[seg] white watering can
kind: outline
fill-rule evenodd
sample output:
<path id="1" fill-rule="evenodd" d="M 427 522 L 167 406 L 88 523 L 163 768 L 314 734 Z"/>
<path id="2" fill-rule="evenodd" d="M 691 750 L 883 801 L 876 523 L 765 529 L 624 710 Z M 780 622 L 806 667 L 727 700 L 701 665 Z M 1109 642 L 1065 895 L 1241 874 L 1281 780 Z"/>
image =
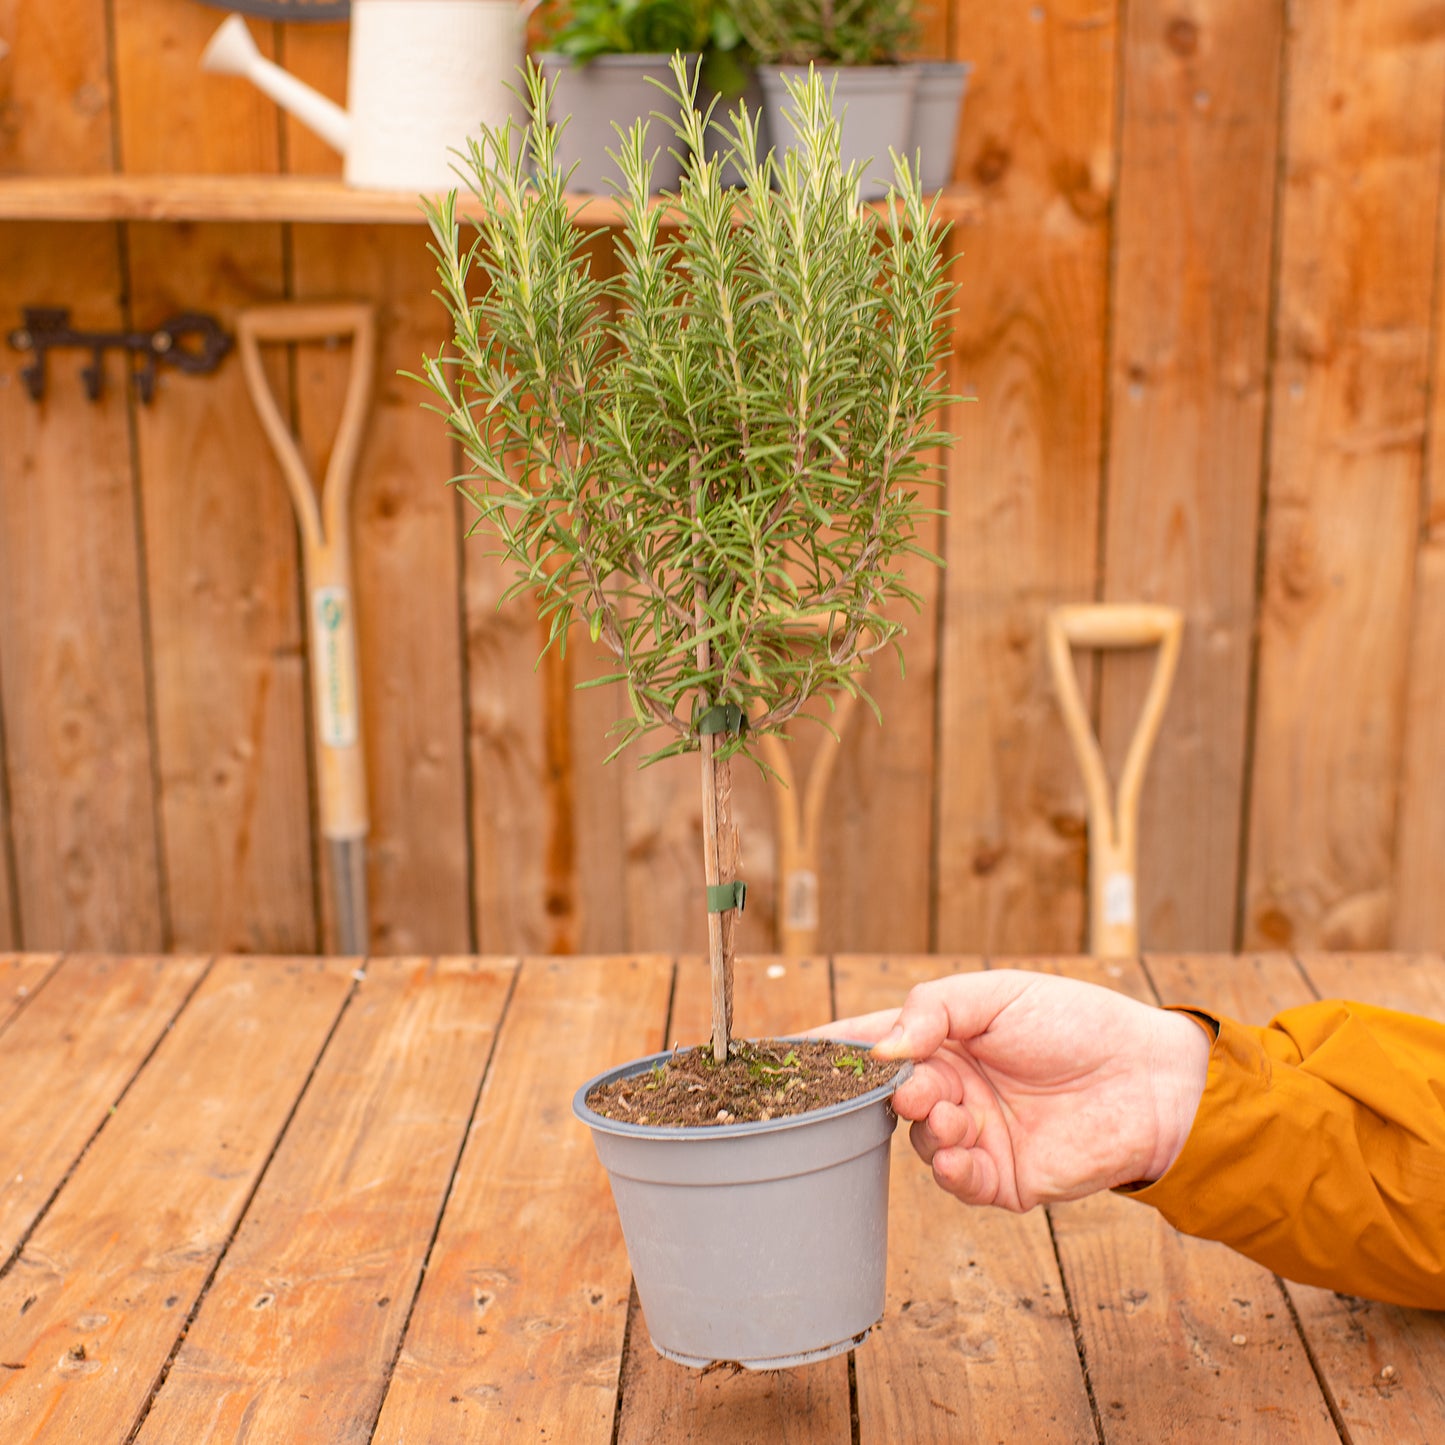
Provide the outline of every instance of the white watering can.
<path id="1" fill-rule="evenodd" d="M 432 192 L 455 189 L 454 154 L 484 121 L 497 127 L 520 107 L 510 90 L 524 55 L 526 17 L 531 7 L 519 7 L 515 0 L 352 0 L 348 62 L 348 109 L 344 109 L 260 54 L 242 17 L 234 13 L 218 28 L 200 59 L 205 71 L 243 76 L 345 156 L 344 181 L 356 187 Z"/>

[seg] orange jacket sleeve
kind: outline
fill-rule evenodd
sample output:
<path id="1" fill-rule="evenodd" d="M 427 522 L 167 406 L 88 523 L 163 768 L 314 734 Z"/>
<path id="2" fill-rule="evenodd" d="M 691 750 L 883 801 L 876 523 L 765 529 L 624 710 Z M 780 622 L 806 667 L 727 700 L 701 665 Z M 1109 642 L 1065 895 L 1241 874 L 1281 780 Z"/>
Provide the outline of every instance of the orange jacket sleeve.
<path id="1" fill-rule="evenodd" d="M 1265 1027 L 1250 1027 L 1194 1009 L 1184 1011 L 1217 1027 L 1203 1095 L 1189 1137 L 1172 1166 L 1157 1182 L 1129 1191 L 1129 1196 L 1153 1206 L 1178 1230 L 1225 1243 L 1284 1277 L 1378 1300 L 1445 1310 L 1445 1025 L 1361 1003 L 1325 1001 L 1282 1012 Z"/>

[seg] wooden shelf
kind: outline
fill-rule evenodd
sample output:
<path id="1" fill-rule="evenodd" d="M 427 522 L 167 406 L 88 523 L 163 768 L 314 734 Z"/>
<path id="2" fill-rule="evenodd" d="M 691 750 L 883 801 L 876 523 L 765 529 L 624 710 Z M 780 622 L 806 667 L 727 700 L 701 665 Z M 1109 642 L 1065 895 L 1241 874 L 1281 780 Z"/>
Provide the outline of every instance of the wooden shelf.
<path id="1" fill-rule="evenodd" d="M 252 175 L 93 175 L 70 177 L 0 177 L 0 220 L 21 221 L 293 222 L 376 224 L 423 224 L 425 219 L 419 197 L 410 193 L 360 190 L 331 177 Z M 576 223 L 587 228 L 602 228 L 617 224 L 621 209 L 613 197 L 579 196 L 573 201 Z M 959 221 L 975 213 L 976 200 L 959 187 L 941 193 L 938 210 L 941 221 Z M 478 208 L 473 197 L 463 196 L 458 204 L 461 215 L 475 214 Z"/>

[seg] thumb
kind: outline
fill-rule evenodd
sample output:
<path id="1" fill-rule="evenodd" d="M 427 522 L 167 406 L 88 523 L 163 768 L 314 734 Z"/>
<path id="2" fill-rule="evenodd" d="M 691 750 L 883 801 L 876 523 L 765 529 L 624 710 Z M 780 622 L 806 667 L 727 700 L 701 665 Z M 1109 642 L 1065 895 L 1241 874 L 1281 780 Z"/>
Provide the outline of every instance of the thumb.
<path id="1" fill-rule="evenodd" d="M 1002 973 L 978 972 L 955 975 L 917 985 L 908 994 L 892 1028 L 880 1038 L 873 1051 L 878 1058 L 923 1060 L 935 1054 L 948 1039 L 963 1043 L 985 1032 L 993 1021 L 1021 992 L 1020 976 Z"/>

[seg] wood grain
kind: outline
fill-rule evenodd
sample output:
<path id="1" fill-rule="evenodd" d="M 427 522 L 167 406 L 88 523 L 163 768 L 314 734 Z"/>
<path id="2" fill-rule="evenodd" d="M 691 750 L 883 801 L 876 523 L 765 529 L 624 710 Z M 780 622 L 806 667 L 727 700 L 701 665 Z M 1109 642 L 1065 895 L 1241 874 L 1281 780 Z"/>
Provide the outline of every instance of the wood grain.
<path id="1" fill-rule="evenodd" d="M 1440 145 L 1437 117 L 1445 92 L 1445 34 L 1426 27 L 1411 0 L 1366 7 L 1313 6 L 1292 25 L 1286 125 L 1290 139 L 1281 216 L 1278 309 L 1257 724 L 1249 830 L 1245 947 L 1380 948 L 1389 938 L 1396 824 L 1414 563 L 1418 537 Z"/>
<path id="2" fill-rule="evenodd" d="M 1110 1193 L 1048 1208 L 1105 1438 L 1112 1442 L 1152 1442 L 1173 1436 L 1181 1419 L 1191 1420 L 1199 1432 L 1266 1445 L 1281 1440 L 1335 1442 L 1338 1438 L 1303 1344 L 1271 1273 L 1222 1245 L 1181 1235 L 1152 1211 L 1123 1196 Z M 1039 966 L 1119 990 L 1146 1003 L 1154 1001 L 1147 977 L 1137 963 L 1069 960 Z M 1285 991 L 1303 984 L 1287 958 L 1265 963 L 1264 976 Z M 1164 1001 L 1181 1001 L 1179 981 L 1150 959 Z M 1210 999 L 1232 999 L 1237 972 L 1211 980 Z"/>
<path id="3" fill-rule="evenodd" d="M 421 405 L 429 394 L 401 372 L 419 372 L 423 353 L 437 354 L 448 335 L 445 311 L 431 294 L 435 269 L 418 232 L 398 229 L 296 227 L 291 250 L 295 292 L 302 298 L 360 297 L 377 299 L 379 347 L 373 397 L 355 482 L 352 535 L 370 821 L 368 883 L 373 951 L 389 954 L 464 951 L 470 946 L 461 681 L 457 513 L 447 483 L 452 475 L 450 442 L 443 421 Z M 314 476 L 323 476 L 346 383 L 346 347 L 307 346 L 296 351 L 297 430 Z"/>
<path id="4" fill-rule="evenodd" d="M 39 6 L 21 0 L 0 0 L 0 32 L 10 49 L 0 66 L 0 174 L 68 176 L 111 169 L 113 136 L 107 47 L 95 42 L 105 31 L 105 0 L 63 0 Z"/>
<path id="5" fill-rule="evenodd" d="M 34 403 L 13 374 L 0 389 L 0 697 L 16 889 L 13 940 L 30 949 L 158 950 L 169 943 L 163 926 L 147 684 L 140 548 L 130 461 L 129 400 L 124 361 L 109 353 L 100 402 L 86 400 L 78 375 L 85 353 L 63 352 L 49 359 L 46 400 Z M 0 315 L 17 323 L 22 306 L 68 303 L 77 327 L 112 329 L 124 319 L 114 234 L 108 227 L 0 226 Z"/>
<path id="6" fill-rule="evenodd" d="M 844 1441 L 849 1433 L 848 1363 L 844 1355 L 786 1371 L 699 1372 L 668 1361 L 654 1351 L 634 1292 L 631 1303 L 618 1432 L 618 1445 L 648 1445 L 704 1439 L 783 1442 Z M 832 1014 L 829 968 L 822 958 L 787 959 L 757 956 L 737 960 L 734 997 L 738 1033 L 750 1037 L 796 1033 L 826 1022 Z M 710 1037 L 710 977 L 704 959 L 691 957 L 679 961 L 668 1034 L 683 1043 L 703 1042 Z"/>
<path id="7" fill-rule="evenodd" d="M 58 959 L 56 955 L 32 954 L 0 955 L 0 1033 L 6 1029 L 35 993 L 52 976 Z"/>
<path id="8" fill-rule="evenodd" d="M 461 960 L 372 959 L 191 1327 L 161 1395 L 137 1439 L 143 1442 L 220 1439 L 347 1441 L 368 1439 L 467 1128 L 513 973 L 511 963 Z"/>
<path id="9" fill-rule="evenodd" d="M 1052 602 L 1091 600 L 1094 593 L 1103 422 L 1109 226 L 1112 195 L 1117 7 L 1099 0 L 1069 0 L 1054 6 L 981 7 L 970 16 L 969 42 L 976 68 L 967 100 L 969 120 L 961 172 L 980 191 L 977 222 L 959 228 L 967 268 L 957 300 L 954 343 L 962 388 L 980 403 L 962 409 L 949 471 L 943 597 L 947 627 L 941 651 L 937 780 L 936 933 L 931 946 L 942 951 L 1026 951 L 1080 946 L 1084 912 L 1085 835 L 1082 798 L 1049 687 L 1042 645 L 1042 614 Z"/>
<path id="10" fill-rule="evenodd" d="M 665 957 L 525 959 L 374 1437 L 377 1442 L 500 1437 L 518 1427 L 536 1438 L 570 1442 L 610 1441 L 628 1300 L 627 1259 L 606 1182 L 585 1128 L 570 1115 L 571 1093 L 592 1074 L 659 1048 L 673 969 Z"/>
<path id="11" fill-rule="evenodd" d="M 1187 6 L 1148 0 L 1125 11 L 1115 269 L 1111 300 L 1109 440 L 1103 576 L 1108 600 L 1173 604 L 1186 615 L 1180 669 L 1141 800 L 1140 833 L 1146 865 L 1139 870 L 1137 904 L 1140 933 L 1149 948 L 1229 948 L 1234 937 L 1255 605 L 1255 548 L 1261 492 L 1271 265 L 1284 10 L 1243 0 L 1204 0 Z M 1098 733 L 1106 758 L 1122 758 L 1149 681 L 1145 660 L 1113 656 L 1101 667 Z"/>
<path id="12" fill-rule="evenodd" d="M 909 1145 L 906 1127 L 895 1133 L 889 1224 L 889 1304 L 882 1323 L 856 1356 L 859 1439 L 864 1442 L 947 1440 L 1079 1442 L 1093 1435 L 1090 1407 L 1070 1325 L 1063 1286 L 1042 1210 L 1019 1217 L 988 1209 L 967 1209 L 938 1188 Z M 840 956 L 835 961 L 837 1008 L 845 1016 L 898 1006 L 915 982 L 982 967 L 978 959 Z"/>
<path id="13" fill-rule="evenodd" d="M 199 1293 L 226 1245 L 351 986 L 350 967 L 336 962 L 227 959 L 217 963 L 93 1144 L 0 1286 L 0 1356 L 11 1366 L 0 1373 L 0 1432 L 8 1441 L 66 1441 L 123 1439 L 138 1418 Z"/>
<path id="14" fill-rule="evenodd" d="M 265 440 L 237 364 L 228 361 L 211 377 L 166 376 L 155 406 L 139 417 L 138 445 L 147 551 L 156 720 L 172 937 L 177 948 L 209 942 L 242 952 L 310 952 L 318 942 L 312 855 L 306 672 L 294 517 L 276 461 Z M 282 294 L 281 243 L 276 227 L 137 227 L 129 243 L 136 310 L 150 318 L 193 307 L 213 312 L 226 326 L 238 308 Z"/>
<path id="15" fill-rule="evenodd" d="M 207 961 L 199 958 L 138 958 L 69 955 L 7 1030 L 0 1051 L 0 1263 L 6 1262 L 91 1140 L 206 970 Z"/>

